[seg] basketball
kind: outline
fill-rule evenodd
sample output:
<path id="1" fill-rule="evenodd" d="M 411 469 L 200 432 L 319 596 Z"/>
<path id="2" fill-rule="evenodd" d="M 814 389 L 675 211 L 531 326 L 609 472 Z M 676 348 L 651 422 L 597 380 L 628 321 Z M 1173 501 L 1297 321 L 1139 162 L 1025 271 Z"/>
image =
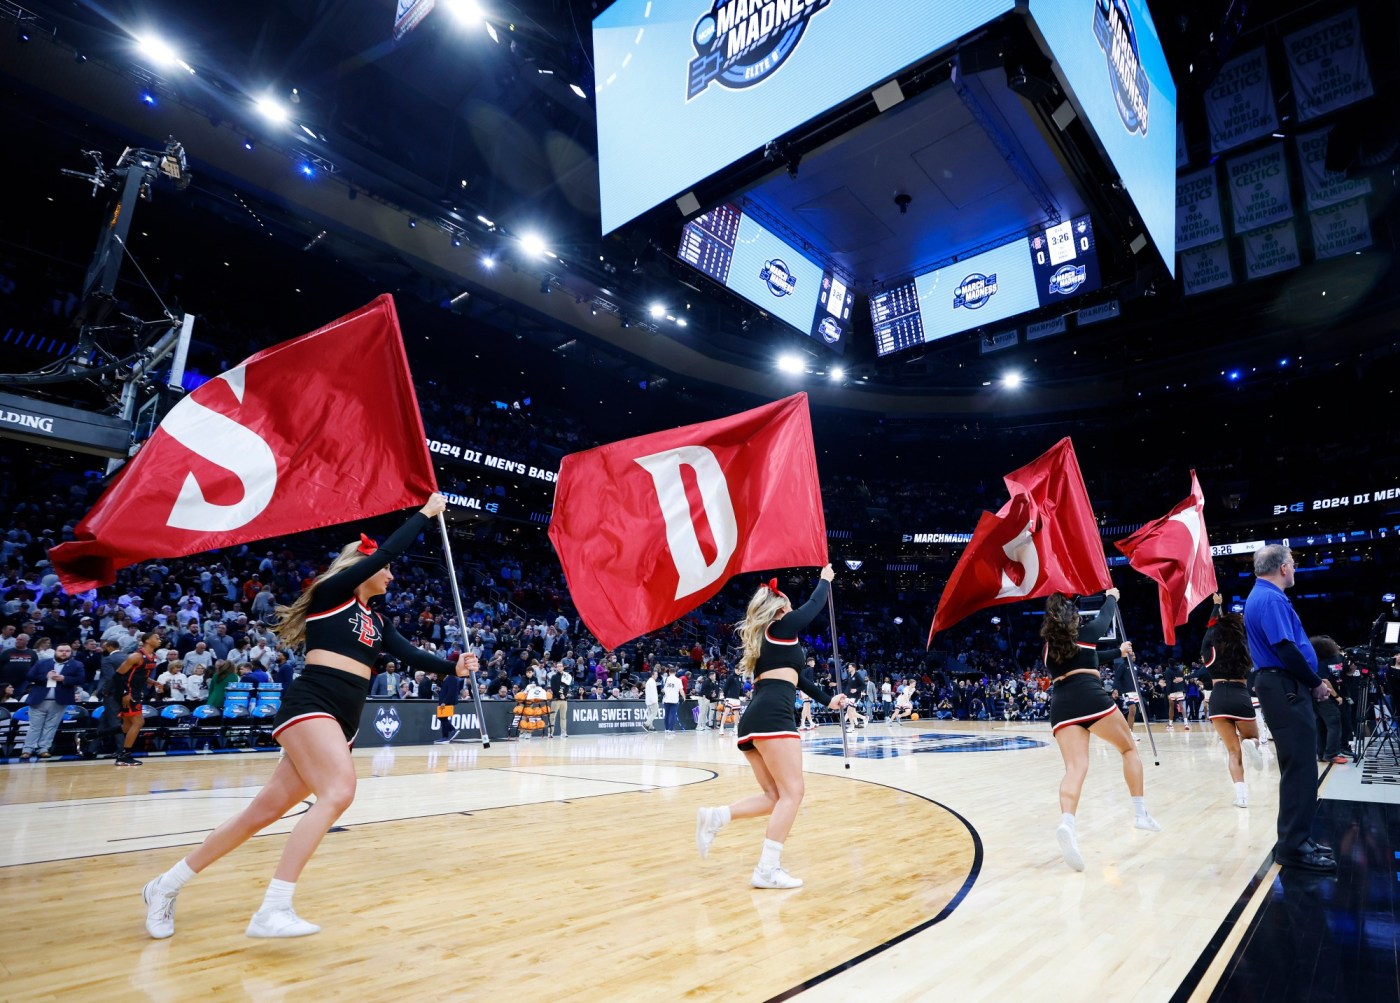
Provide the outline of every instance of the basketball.
<path id="1" fill-rule="evenodd" d="M 914 721 L 919 720 L 919 714 L 916 712 L 910 714 L 910 719 Z"/>

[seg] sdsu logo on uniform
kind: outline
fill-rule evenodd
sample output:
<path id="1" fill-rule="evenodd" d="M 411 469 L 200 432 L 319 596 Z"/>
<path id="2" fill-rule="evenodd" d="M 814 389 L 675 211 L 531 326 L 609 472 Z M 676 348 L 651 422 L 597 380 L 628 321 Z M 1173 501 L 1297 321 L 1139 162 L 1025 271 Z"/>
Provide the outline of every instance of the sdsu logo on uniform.
<path id="1" fill-rule="evenodd" d="M 797 278 L 791 272 L 785 261 L 780 258 L 775 258 L 766 262 L 759 274 L 760 281 L 765 282 L 772 296 L 783 297 L 794 293 L 797 282 Z"/>
<path id="2" fill-rule="evenodd" d="M 697 56 L 689 64 L 687 100 L 695 98 L 713 82 L 730 89 L 741 89 L 761 83 L 777 71 L 796 49 L 812 16 L 827 6 L 832 0 L 713 0 L 710 10 L 700 17 L 691 34 Z"/>
<path id="3" fill-rule="evenodd" d="M 963 307 L 972 310 L 981 309 L 998 292 L 997 274 L 972 273 L 963 279 L 954 294 L 953 309 Z"/>
<path id="4" fill-rule="evenodd" d="M 1138 40 L 1127 0 L 1096 0 L 1093 27 L 1094 34 L 1107 59 L 1109 77 L 1120 116 L 1129 133 L 1148 134 L 1148 107 L 1149 87 L 1147 77 L 1140 61 Z"/>
<path id="5" fill-rule="evenodd" d="M 1071 295 L 1086 281 L 1086 268 L 1083 264 L 1075 266 L 1066 264 L 1059 269 L 1051 276 L 1049 287 L 1049 294 Z"/>
<path id="6" fill-rule="evenodd" d="M 391 707 L 382 707 L 377 711 L 374 725 L 375 729 L 381 736 L 386 743 L 392 740 L 402 726 L 397 710 Z"/>

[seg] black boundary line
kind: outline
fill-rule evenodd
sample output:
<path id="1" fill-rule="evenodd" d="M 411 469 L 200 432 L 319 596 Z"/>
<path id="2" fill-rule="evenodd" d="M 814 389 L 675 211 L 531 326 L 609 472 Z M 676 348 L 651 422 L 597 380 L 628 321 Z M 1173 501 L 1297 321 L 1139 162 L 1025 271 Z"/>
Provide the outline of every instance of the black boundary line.
<path id="1" fill-rule="evenodd" d="M 858 965 L 946 919 L 968 895 L 980 874 L 984 858 L 983 844 L 977 831 L 967 819 L 958 812 L 931 798 L 894 786 L 860 778 L 835 774 L 815 773 L 833 779 L 854 781 L 891 790 L 924 800 L 947 812 L 964 825 L 974 844 L 974 859 L 966 879 L 948 904 L 934 917 L 913 927 L 883 943 L 839 964 L 768 999 L 765 1003 L 776 1003 L 786 1000 Z"/>
<path id="2" fill-rule="evenodd" d="M 1168 1003 L 1185 1003 L 1196 990 L 1245 911 L 1259 886 L 1275 863 L 1273 851 L 1271 849 L 1262 863 L 1213 935 L 1197 960 L 1170 999 Z M 1236 948 L 1230 959 L 1230 967 L 1237 963 L 1248 941 L 1246 936 Z M 1319 779 L 1319 791 L 1330 774 L 1333 764 L 1329 763 Z M 1256 917 L 1252 916 L 1249 920 L 1251 927 Z M 1218 985 L 1211 987 L 1212 995 L 1218 987 Z"/>

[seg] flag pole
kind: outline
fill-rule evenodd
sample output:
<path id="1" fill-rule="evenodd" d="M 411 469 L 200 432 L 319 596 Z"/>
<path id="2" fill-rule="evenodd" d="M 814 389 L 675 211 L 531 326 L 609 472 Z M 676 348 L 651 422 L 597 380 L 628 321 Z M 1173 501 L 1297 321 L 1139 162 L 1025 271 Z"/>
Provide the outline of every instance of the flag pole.
<path id="1" fill-rule="evenodd" d="M 467 651 L 467 624 L 461 600 L 449 538 L 444 516 L 440 511 L 437 518 L 441 534 L 443 547 L 456 614 L 462 651 Z M 490 749 L 490 743 L 485 717 L 475 673 L 469 673 L 468 677 L 479 726 L 480 737 L 483 749 Z"/>
<path id="2" fill-rule="evenodd" d="M 1154 760 L 1154 765 L 1161 766 L 1149 718 L 1149 710 L 1145 696 L 1140 686 L 1135 666 L 1134 656 L 1124 656 L 1130 670 L 1135 691 L 1139 699 L 1139 704 L 1143 713 L 1143 722 L 1148 734 Z M 1115 620 L 1121 640 L 1126 642 L 1126 630 L 1121 613 L 1121 609 L 1115 609 Z"/>
<path id="3" fill-rule="evenodd" d="M 841 662 L 839 657 L 837 631 L 833 597 L 834 587 L 830 587 L 828 594 L 828 605 L 833 655 L 833 659 L 835 663 L 835 680 L 838 694 L 842 693 L 841 682 Z M 851 768 L 848 735 L 845 719 L 845 710 L 842 706 L 838 720 L 842 741 L 843 756 L 846 770 Z"/>

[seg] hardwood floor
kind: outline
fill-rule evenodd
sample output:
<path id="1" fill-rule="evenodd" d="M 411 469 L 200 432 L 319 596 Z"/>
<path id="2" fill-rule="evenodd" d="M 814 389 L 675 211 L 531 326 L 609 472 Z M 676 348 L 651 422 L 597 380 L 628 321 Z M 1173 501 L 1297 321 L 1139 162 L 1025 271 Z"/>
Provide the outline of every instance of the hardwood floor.
<path id="1" fill-rule="evenodd" d="M 763 836 L 762 820 L 739 820 L 722 831 L 704 862 L 693 849 L 694 809 L 749 795 L 756 785 L 730 739 L 705 734 L 616 736 L 401 751 L 357 750 L 358 799 L 326 839 L 297 887 L 297 910 L 325 930 L 314 938 L 254 941 L 243 935 L 295 817 L 285 819 L 195 879 L 180 896 L 175 938 L 152 942 L 144 932 L 140 887 L 254 795 L 275 764 L 275 754 L 153 758 L 137 771 L 101 762 L 0 767 L 0 860 L 13 901 L 0 999 L 345 999 L 769 999 L 800 990 L 805 999 L 912 1000 L 952 994 L 971 999 L 1170 999 L 1272 847 L 1277 773 L 1271 757 L 1251 786 L 1251 808 L 1232 808 L 1222 749 L 1209 732 L 1157 734 L 1163 766 L 1146 765 L 1148 803 L 1165 832 L 1135 831 L 1116 752 L 1096 740 L 1078 822 L 1086 872 L 1066 868 L 1053 838 L 1060 759 L 1046 727 L 923 723 L 896 730 L 877 724 L 859 733 L 852 770 L 842 768 L 834 728 L 806 740 L 807 795 L 783 859 L 806 886 L 790 892 L 753 890 L 747 882 Z"/>

